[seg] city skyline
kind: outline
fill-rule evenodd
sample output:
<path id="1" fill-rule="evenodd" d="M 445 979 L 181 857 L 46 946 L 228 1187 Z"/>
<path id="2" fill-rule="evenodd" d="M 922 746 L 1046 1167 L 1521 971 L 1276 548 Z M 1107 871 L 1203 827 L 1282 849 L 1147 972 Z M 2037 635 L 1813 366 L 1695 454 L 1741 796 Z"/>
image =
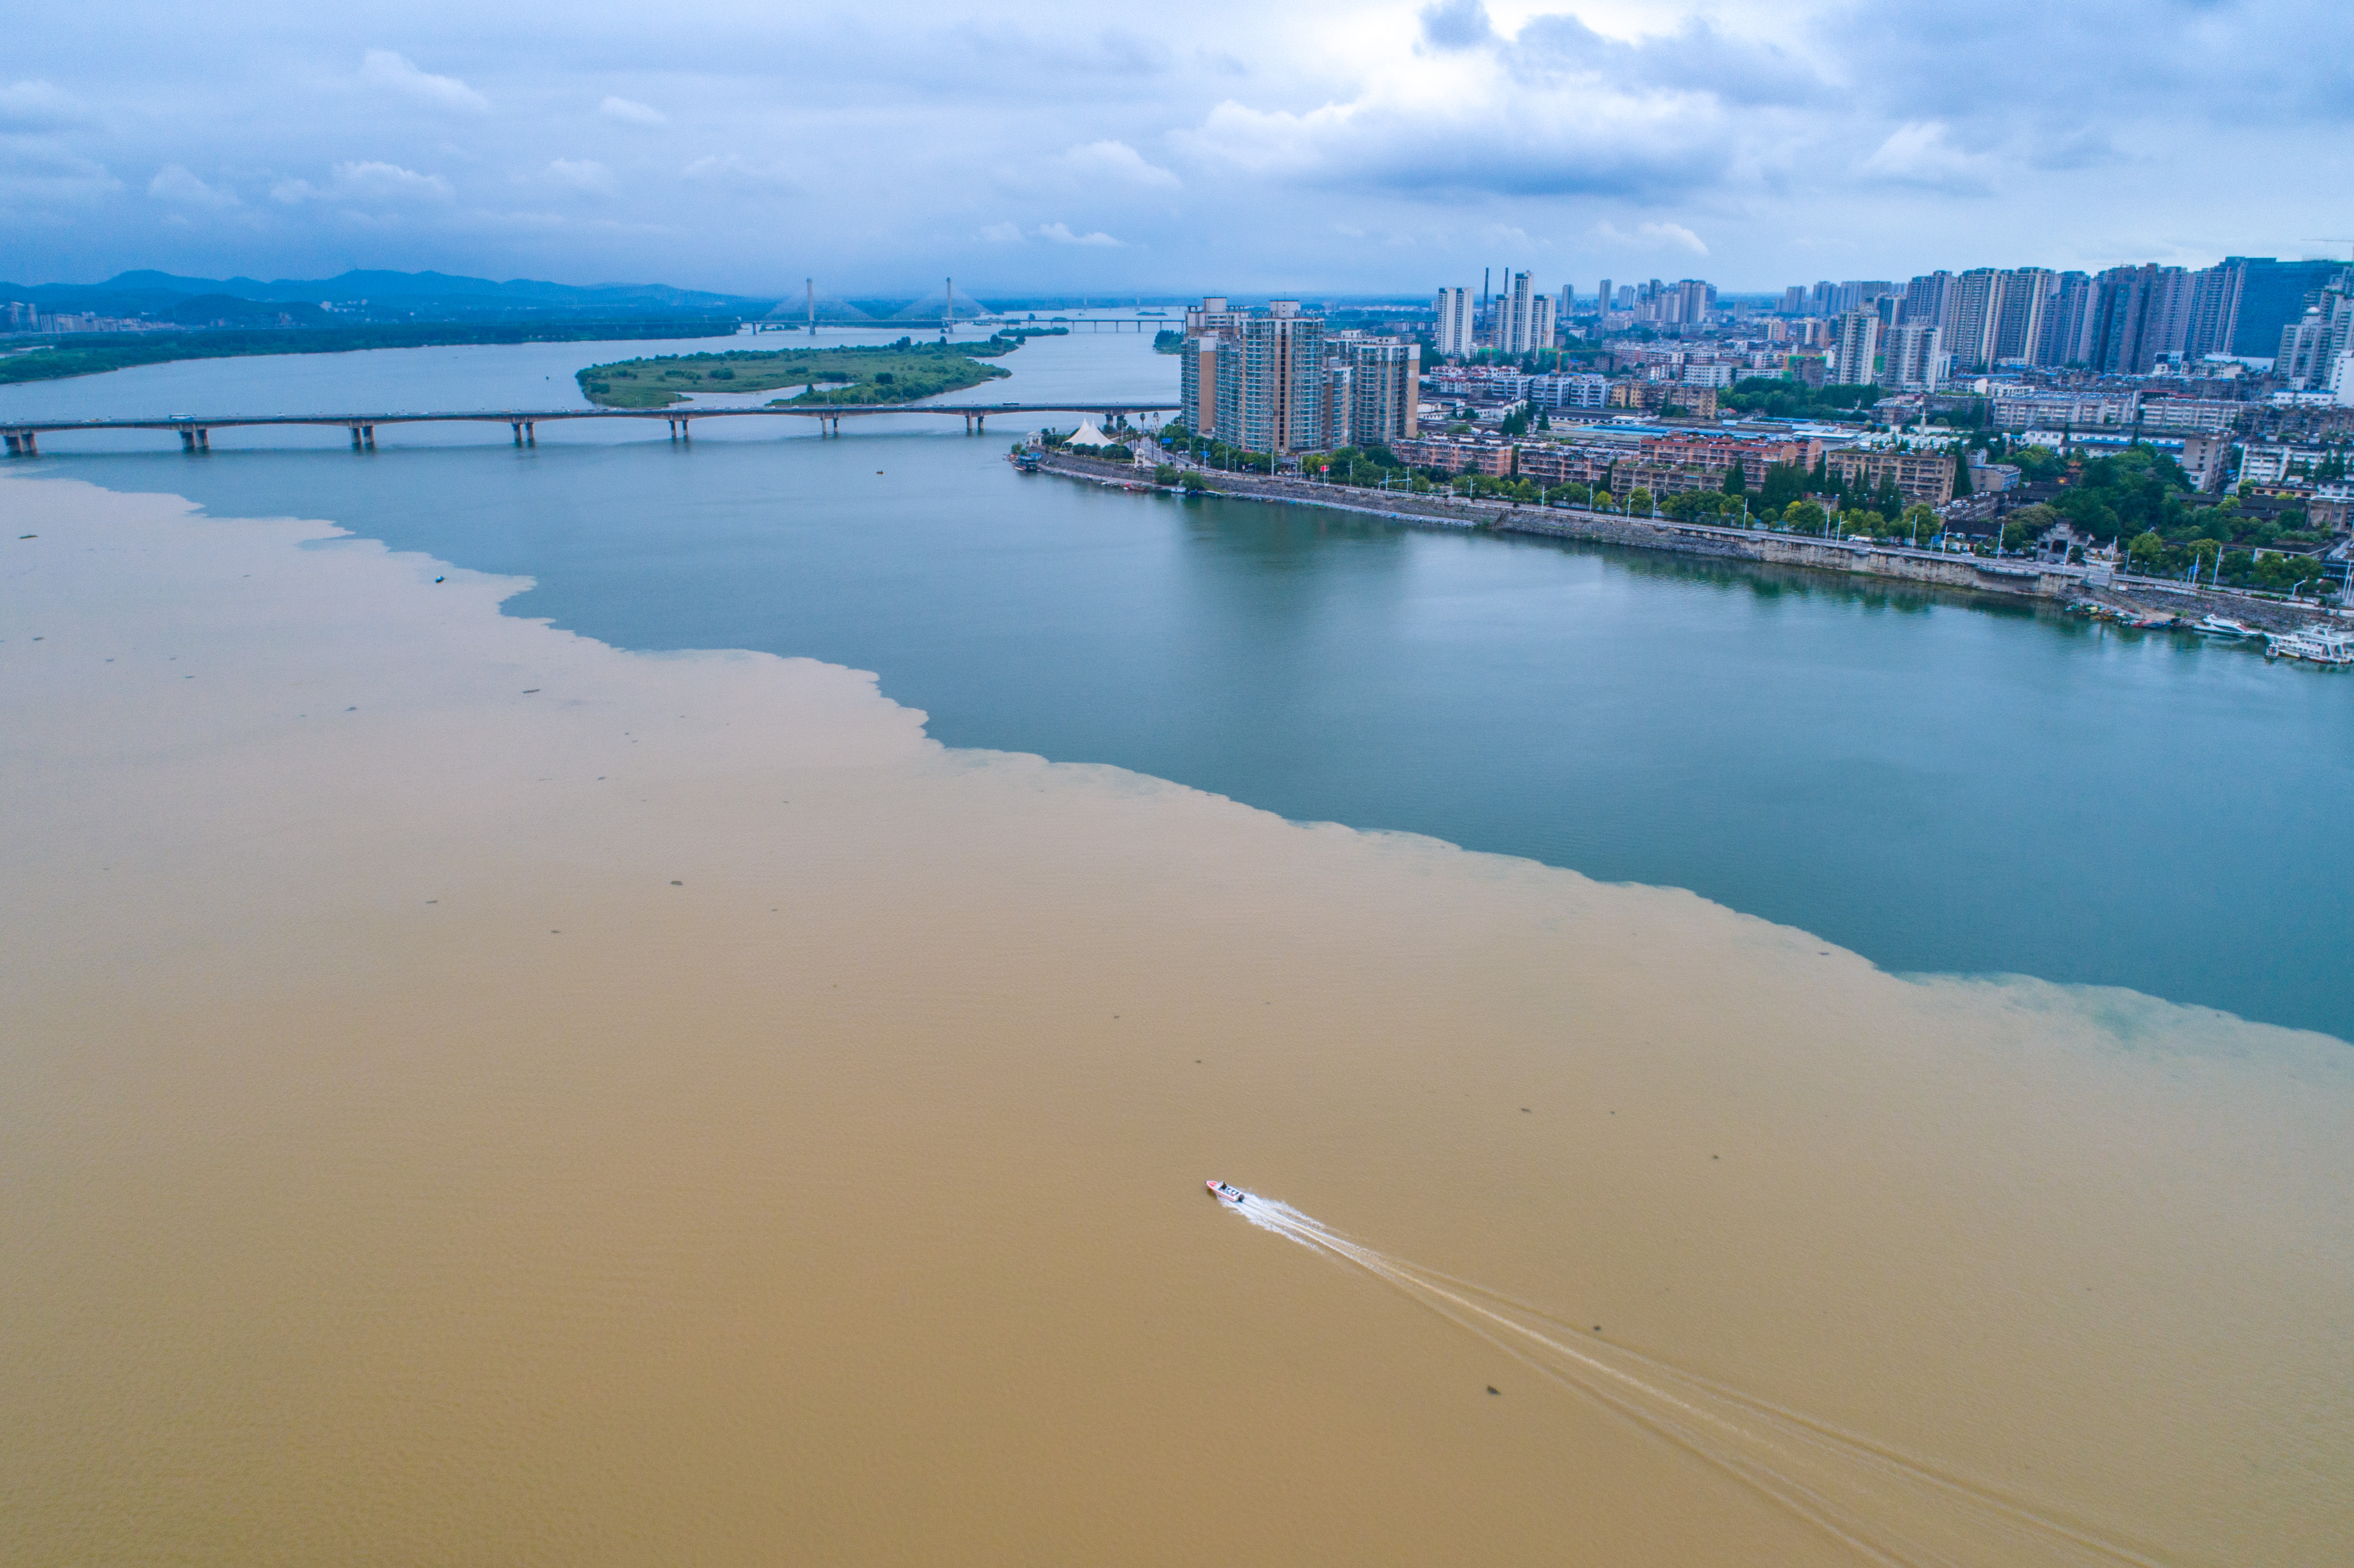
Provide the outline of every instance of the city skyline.
<path id="1" fill-rule="evenodd" d="M 249 4 L 191 30 L 122 10 L 48 18 L 0 73 L 0 278 L 92 283 L 133 267 L 200 276 L 320 277 L 359 266 L 782 293 L 813 272 L 853 292 L 910 289 L 948 270 L 979 288 L 1180 295 L 1211 282 L 1241 292 L 1412 293 L 1500 257 L 1543 278 L 1715 273 L 1727 292 L 1767 292 L 1799 276 L 1906 277 L 1935 267 L 2210 265 L 2231 254 L 2345 259 L 2351 240 L 2320 196 L 2342 164 L 2346 23 L 2334 10 L 2292 5 L 1974 8 L 1967 16 L 1908 16 L 1900 28 L 1853 5 L 1554 7 L 1445 0 L 1426 6 L 1204 8 L 1180 31 L 1069 7 L 984 23 L 926 4 L 774 15 L 722 5 L 671 29 L 615 6 L 484 14 L 437 5 L 314 16 Z M 2299 158 L 2276 155 L 2288 126 L 2312 133 Z M 2064 105 L 2041 89 L 2046 77 L 2072 82 Z"/>

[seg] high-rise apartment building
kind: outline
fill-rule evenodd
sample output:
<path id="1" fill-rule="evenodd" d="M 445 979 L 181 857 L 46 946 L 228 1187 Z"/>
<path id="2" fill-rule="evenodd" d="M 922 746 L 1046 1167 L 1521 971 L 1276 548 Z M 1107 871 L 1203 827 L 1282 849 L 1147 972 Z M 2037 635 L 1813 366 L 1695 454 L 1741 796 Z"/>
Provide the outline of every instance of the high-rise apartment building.
<path id="1" fill-rule="evenodd" d="M 1217 379 L 1217 436 L 1232 444 L 1280 458 L 1293 452 L 1322 448 L 1327 406 L 1322 317 L 1302 314 L 1298 302 L 1278 300 L 1243 319 L 1238 336 L 1223 355 Z"/>
<path id="2" fill-rule="evenodd" d="M 1978 268 L 1956 276 L 1946 292 L 1946 307 L 1941 322 L 1946 348 L 1957 371 L 1986 369 L 1995 359 L 2001 313 L 2004 273 L 1994 268 Z"/>
<path id="3" fill-rule="evenodd" d="M 1201 328 L 1199 335 L 1188 335 L 1181 355 L 1181 415 L 1191 431 L 1251 450 L 1282 456 L 1353 443 L 1396 441 L 1415 436 L 1420 389 L 1420 346 L 1405 340 L 1352 333 L 1327 338 L 1322 317 L 1302 313 L 1297 301 L 1273 301 L 1265 310 L 1234 311 L 1214 296 L 1187 313 L 1188 325 Z"/>
<path id="4" fill-rule="evenodd" d="M 2327 320 L 2319 310 L 2308 310 L 2300 320 L 2283 328 L 2274 358 L 2274 373 L 2282 378 L 2291 390 L 2309 390 L 2315 386 L 2317 372 L 2326 375 L 2328 365 L 2330 338 Z"/>
<path id="5" fill-rule="evenodd" d="M 2095 278 L 2094 336 L 2084 363 L 2088 368 L 2105 374 L 2141 374 L 2149 371 L 2167 350 L 2168 308 L 2175 291 L 2164 270 L 2153 264 L 2109 269 Z"/>
<path id="6" fill-rule="evenodd" d="M 1922 323 L 1945 328 L 1948 291 L 1953 281 L 1953 274 L 1941 270 L 1914 278 L 1907 285 L 1899 316 L 1900 323 Z"/>
<path id="7" fill-rule="evenodd" d="M 1600 280 L 1597 294 L 1597 312 L 1604 313 L 1608 313 L 1613 307 L 1614 296 L 1611 280 L 1606 277 Z"/>
<path id="8" fill-rule="evenodd" d="M 2354 295 L 2339 290 L 2324 290 L 2298 321 L 2282 328 L 2273 370 L 2293 391 L 2338 390 L 2338 362 L 2354 338 Z"/>
<path id="9" fill-rule="evenodd" d="M 1685 324 L 1698 324 L 1705 321 L 1715 302 L 1716 291 L 1713 286 L 1702 280 L 1686 279 L 1679 281 L 1673 287 L 1674 314 L 1668 319 Z"/>
<path id="10" fill-rule="evenodd" d="M 2191 323 L 2184 352 L 2190 356 L 2232 353 L 2232 344 L 2235 335 L 2244 268 L 2228 262 L 2200 270 L 2192 276 Z"/>
<path id="11" fill-rule="evenodd" d="M 2147 304 L 2144 358 L 2151 367 L 2162 359 L 2180 359 L 2190 348 L 2196 313 L 2196 275 L 2184 267 L 2158 267 L 2150 283 L 2150 295 Z"/>
<path id="12" fill-rule="evenodd" d="M 2045 337 L 2044 318 L 2057 286 L 2056 274 L 2046 269 L 2020 268 L 2004 274 L 1996 325 L 1993 359 L 1998 363 L 2010 361 L 2035 364 Z"/>
<path id="13" fill-rule="evenodd" d="M 1800 315 L 1806 313 L 1807 293 L 1803 285 L 1792 285 L 1783 291 L 1776 313 L 1785 315 Z"/>
<path id="14" fill-rule="evenodd" d="M 2311 294 L 2330 285 L 2346 268 L 2345 262 L 2322 260 L 2283 261 L 2269 258 L 2227 258 L 2223 265 L 2239 269 L 2239 298 L 2232 341 L 2226 352 L 2253 357 L 2274 354 L 2282 329 L 2300 320 Z"/>
<path id="15" fill-rule="evenodd" d="M 1538 346 L 1534 341 L 1534 313 L 1538 303 L 1545 302 L 1543 295 L 1532 293 L 1531 275 L 1526 270 L 1508 274 L 1507 288 L 1499 301 L 1492 343 L 1499 353 L 1518 356 Z"/>
<path id="16" fill-rule="evenodd" d="M 1345 372 L 1346 418 L 1335 418 L 1327 433 L 1327 446 L 1388 444 L 1416 437 L 1419 394 L 1419 345 L 1401 340 L 1348 335 L 1334 342 L 1330 365 Z"/>
<path id="17" fill-rule="evenodd" d="M 1226 297 L 1206 296 L 1200 306 L 1187 306 L 1184 318 L 1184 334 L 1191 338 L 1227 334 L 1249 313 L 1246 311 L 1232 309 Z"/>
<path id="18" fill-rule="evenodd" d="M 1180 354 L 1180 417 L 1185 428 L 1194 435 L 1208 438 L 1216 437 L 1215 424 L 1220 376 L 1229 339 L 1214 334 L 1186 338 Z"/>
<path id="19" fill-rule="evenodd" d="M 2084 366 L 2091 362 L 2099 318 L 2097 285 L 2090 275 L 2078 271 L 2058 273 L 2053 298 L 2046 309 L 2042 344 L 2036 361 L 2039 365 L 2053 366 Z"/>
<path id="20" fill-rule="evenodd" d="M 1935 390 L 1945 382 L 1945 367 L 1941 331 L 1935 323 L 1921 322 L 1901 322 L 1886 330 L 1884 344 L 1882 385 L 1896 390 Z"/>
<path id="21" fill-rule="evenodd" d="M 1825 379 L 1841 385 L 1866 385 L 1876 381 L 1876 364 L 1881 323 L 1877 312 L 1853 307 L 1838 316 Z"/>
<path id="22" fill-rule="evenodd" d="M 1437 291 L 1436 347 L 1440 356 L 1451 358 L 1469 356 L 1474 350 L 1474 300 L 1467 287 L 1442 287 Z"/>

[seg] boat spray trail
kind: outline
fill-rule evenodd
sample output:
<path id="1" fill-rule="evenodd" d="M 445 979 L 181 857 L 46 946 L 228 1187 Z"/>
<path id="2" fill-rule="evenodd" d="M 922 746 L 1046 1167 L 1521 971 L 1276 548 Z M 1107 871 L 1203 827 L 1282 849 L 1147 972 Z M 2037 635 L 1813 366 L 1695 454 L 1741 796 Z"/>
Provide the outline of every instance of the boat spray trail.
<path id="1" fill-rule="evenodd" d="M 1551 1313 L 1475 1283 L 1407 1263 L 1342 1235 L 1280 1201 L 1230 1187 L 1219 1194 L 1225 1206 L 1261 1228 L 1372 1276 L 1556 1384 L 1592 1399 L 1849 1547 L 1860 1559 L 1897 1568 L 1967 1568 L 1978 1563 L 2162 1567 L 2162 1559 L 2074 1520 L 1884 1443 L 1583 1332 Z"/>

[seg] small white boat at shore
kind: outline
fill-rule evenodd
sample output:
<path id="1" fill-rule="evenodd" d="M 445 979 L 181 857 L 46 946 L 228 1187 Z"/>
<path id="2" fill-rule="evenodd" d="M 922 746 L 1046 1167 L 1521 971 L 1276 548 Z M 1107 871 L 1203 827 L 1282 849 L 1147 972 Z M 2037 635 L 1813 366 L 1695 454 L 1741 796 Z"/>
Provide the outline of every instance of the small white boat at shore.
<path id="1" fill-rule="evenodd" d="M 2267 657 L 2285 657 L 2327 666 L 2354 666 L 2354 630 L 2317 622 L 2295 630 L 2271 636 L 2266 651 Z"/>
<path id="2" fill-rule="evenodd" d="M 2239 638 L 2248 638 L 2260 635 L 2258 630 L 2237 620 L 2209 614 L 2201 617 L 2191 629 L 2205 634 Z"/>

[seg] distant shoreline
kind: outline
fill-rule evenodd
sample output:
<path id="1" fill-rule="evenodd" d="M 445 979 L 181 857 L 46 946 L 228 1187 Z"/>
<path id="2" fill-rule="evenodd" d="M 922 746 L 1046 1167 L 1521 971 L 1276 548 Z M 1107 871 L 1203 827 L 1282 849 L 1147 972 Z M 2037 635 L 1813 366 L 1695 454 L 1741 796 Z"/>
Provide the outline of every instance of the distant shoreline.
<path id="1" fill-rule="evenodd" d="M 0 355 L 0 386 L 70 378 L 157 364 L 229 357 L 361 352 L 378 349 L 542 343 L 666 340 L 735 336 L 740 325 L 734 318 L 700 318 L 543 323 L 424 323 L 342 327 L 56 334 L 26 346 L 46 352 Z"/>

